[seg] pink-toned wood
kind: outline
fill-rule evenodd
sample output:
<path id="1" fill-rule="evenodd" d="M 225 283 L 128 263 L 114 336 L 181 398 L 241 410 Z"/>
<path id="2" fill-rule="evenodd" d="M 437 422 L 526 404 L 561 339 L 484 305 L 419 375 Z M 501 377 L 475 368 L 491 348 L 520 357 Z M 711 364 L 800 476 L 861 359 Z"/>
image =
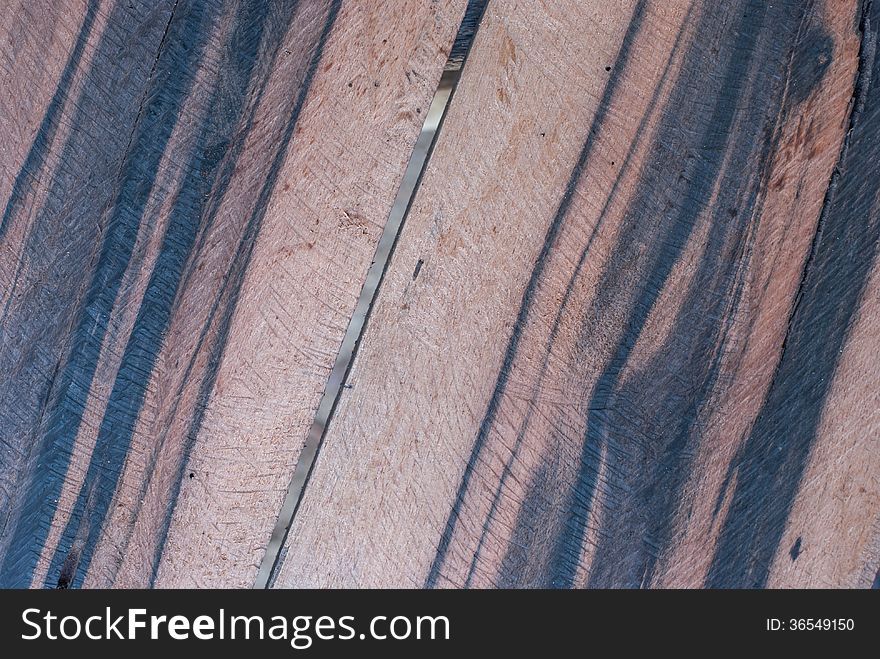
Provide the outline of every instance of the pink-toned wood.
<path id="1" fill-rule="evenodd" d="M 858 380 L 877 375 L 870 286 L 861 294 L 877 245 L 875 205 L 877 159 L 868 156 L 879 97 L 865 95 L 874 74 L 875 19 L 863 15 L 861 2 L 596 2 L 522 3 L 492 0 L 374 310 L 291 531 L 276 586 L 632 587 L 870 585 L 877 568 L 878 485 L 873 461 L 861 462 L 876 449 L 876 407 Z M 831 488 L 847 489 L 835 504 Z"/>

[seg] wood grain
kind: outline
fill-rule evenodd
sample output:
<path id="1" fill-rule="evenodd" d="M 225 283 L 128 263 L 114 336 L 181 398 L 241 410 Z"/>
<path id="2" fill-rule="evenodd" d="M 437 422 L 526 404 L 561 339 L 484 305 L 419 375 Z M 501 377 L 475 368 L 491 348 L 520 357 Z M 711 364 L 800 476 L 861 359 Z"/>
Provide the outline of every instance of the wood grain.
<path id="1" fill-rule="evenodd" d="M 880 560 L 877 379 L 878 293 L 878 63 L 874 56 L 880 5 L 847 0 L 654 1 L 525 3 L 491 0 L 412 213 L 408 218 L 289 537 L 276 586 L 731 587 L 872 585 Z"/>
<path id="2" fill-rule="evenodd" d="M 392 202 L 464 10 L 464 0 L 383 2 L 206 0 L 154 2 L 15 3 L 2 17 L 3 141 L 12 147 L 2 152 L 4 212 L 0 252 L 3 309 L 0 325 L 0 430 L 3 448 L 0 466 L 0 584 L 7 586 L 250 586 Z"/>

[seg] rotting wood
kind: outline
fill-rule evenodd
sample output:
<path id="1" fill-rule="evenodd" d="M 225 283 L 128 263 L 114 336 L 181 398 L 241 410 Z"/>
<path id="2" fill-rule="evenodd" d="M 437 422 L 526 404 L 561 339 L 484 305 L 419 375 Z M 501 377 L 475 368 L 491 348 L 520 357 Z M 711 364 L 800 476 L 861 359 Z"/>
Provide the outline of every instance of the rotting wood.
<path id="1" fill-rule="evenodd" d="M 492 0 L 415 205 L 405 226 L 291 532 L 276 586 L 867 586 L 876 580 L 880 539 L 880 484 L 878 480 L 877 248 L 878 240 L 876 125 L 880 113 L 875 46 L 880 7 L 851 0 L 711 3 L 702 0 L 528 3 Z"/>

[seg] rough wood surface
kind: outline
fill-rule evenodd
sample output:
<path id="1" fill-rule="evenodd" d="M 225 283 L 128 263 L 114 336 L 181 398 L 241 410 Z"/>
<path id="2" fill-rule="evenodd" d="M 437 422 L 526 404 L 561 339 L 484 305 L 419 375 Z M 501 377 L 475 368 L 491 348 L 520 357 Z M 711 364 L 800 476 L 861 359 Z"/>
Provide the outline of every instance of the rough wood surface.
<path id="1" fill-rule="evenodd" d="M 13 2 L 1 19 L 3 222 L 0 249 L 0 442 L 0 584 L 8 586 L 250 586 L 390 207 L 464 10 L 465 0 L 384 2 L 205 0 L 90 2 Z"/>
<path id="2" fill-rule="evenodd" d="M 865 586 L 874 582 L 880 556 L 878 293 L 880 61 L 874 59 L 880 5 L 848 0 L 730 0 L 640 0 L 533 3 L 491 0 L 424 181 L 404 230 L 288 540 L 276 586 Z"/>

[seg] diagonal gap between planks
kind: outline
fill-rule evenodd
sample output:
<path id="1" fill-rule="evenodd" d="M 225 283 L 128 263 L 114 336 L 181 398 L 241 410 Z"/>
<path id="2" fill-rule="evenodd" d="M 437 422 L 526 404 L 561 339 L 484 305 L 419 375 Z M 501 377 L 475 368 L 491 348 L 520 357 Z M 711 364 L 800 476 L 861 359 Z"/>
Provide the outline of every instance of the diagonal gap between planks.
<path id="1" fill-rule="evenodd" d="M 351 365 L 368 322 L 369 317 L 398 239 L 441 131 L 447 110 L 454 94 L 489 0 L 469 0 L 468 4 L 440 81 L 434 95 L 393 205 L 386 222 L 354 311 L 350 320 L 303 449 L 300 455 L 286 495 L 254 584 L 255 589 L 270 588 L 274 582 L 283 559 L 283 551 L 288 533 L 301 501 L 342 390 L 347 380 Z"/>

